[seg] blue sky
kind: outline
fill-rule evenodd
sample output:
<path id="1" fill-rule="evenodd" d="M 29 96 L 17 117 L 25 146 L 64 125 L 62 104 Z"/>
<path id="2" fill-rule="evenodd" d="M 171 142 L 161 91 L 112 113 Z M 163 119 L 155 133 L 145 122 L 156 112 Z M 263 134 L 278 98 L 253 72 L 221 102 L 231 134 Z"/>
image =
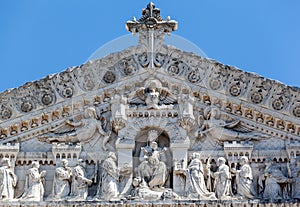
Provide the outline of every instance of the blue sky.
<path id="1" fill-rule="evenodd" d="M 0 91 L 22 85 L 26 82 L 37 80 L 47 75 L 60 72 L 71 66 L 79 65 L 85 62 L 92 53 L 105 43 L 128 33 L 125 29 L 125 22 L 135 16 L 139 18 L 141 14 L 141 9 L 146 7 L 149 1 L 139 0 L 122 0 L 116 1 L 84 0 L 1 0 L 0 5 L 0 66 L 1 70 L 0 83 Z M 225 64 L 237 66 L 243 70 L 257 73 L 268 78 L 275 79 L 288 85 L 300 87 L 300 68 L 298 64 L 300 57 L 300 0 L 285 1 L 281 0 L 198 0 L 176 1 L 166 0 L 164 1 L 153 1 L 160 10 L 163 17 L 170 16 L 179 22 L 179 28 L 175 33 L 193 42 L 205 52 L 207 56 Z"/>

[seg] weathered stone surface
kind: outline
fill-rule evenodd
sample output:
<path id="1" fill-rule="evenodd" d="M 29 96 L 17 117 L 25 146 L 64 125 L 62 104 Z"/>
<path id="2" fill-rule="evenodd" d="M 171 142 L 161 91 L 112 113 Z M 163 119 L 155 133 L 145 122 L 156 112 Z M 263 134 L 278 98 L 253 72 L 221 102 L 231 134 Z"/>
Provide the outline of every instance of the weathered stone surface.
<path id="1" fill-rule="evenodd" d="M 15 175 L 19 178 L 14 190 L 14 198 L 1 197 L 0 206 L 172 206 L 298 206 L 300 167 L 300 90 L 217 62 L 164 44 L 164 35 L 177 29 L 177 23 L 169 18 L 165 20 L 160 16 L 160 11 L 151 3 L 143 10 L 141 19 L 127 22 L 127 30 L 139 34 L 139 45 L 109 55 L 103 58 L 70 68 L 62 72 L 8 91 L 0 93 L 0 158 L 7 158 L 12 163 L 2 171 L 11 176 Z M 32 162 L 40 164 L 40 171 L 47 171 L 41 176 L 36 168 L 39 186 L 43 185 L 45 190 L 43 202 L 17 202 L 24 190 L 26 178 L 32 170 L 28 170 Z M 8 186 L 8 180 L 0 176 L 0 185 Z M 86 161 L 81 165 L 75 165 L 81 160 Z"/>

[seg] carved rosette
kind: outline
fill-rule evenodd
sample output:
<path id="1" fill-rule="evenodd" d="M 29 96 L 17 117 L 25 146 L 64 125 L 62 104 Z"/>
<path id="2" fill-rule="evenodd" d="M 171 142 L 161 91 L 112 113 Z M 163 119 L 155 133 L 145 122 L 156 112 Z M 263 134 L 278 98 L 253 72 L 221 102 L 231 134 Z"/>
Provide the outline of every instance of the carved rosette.
<path id="1" fill-rule="evenodd" d="M 115 73 L 112 71 L 109 70 L 105 72 L 103 77 L 103 81 L 108 84 L 114 83 L 116 81 L 116 77 L 117 77 Z"/>
<path id="2" fill-rule="evenodd" d="M 202 70 L 198 68 L 192 69 L 193 68 L 189 68 L 186 72 L 186 79 L 190 82 L 194 84 L 199 83 L 202 79 L 203 77 Z"/>
<path id="3" fill-rule="evenodd" d="M 133 56 L 129 57 L 123 59 L 117 63 L 115 67 L 119 69 L 121 71 L 122 75 L 127 76 L 131 76 L 137 73 L 138 71 L 138 65 L 135 60 Z"/>
<path id="4" fill-rule="evenodd" d="M 268 96 L 270 90 L 272 86 L 272 82 L 270 80 L 260 77 L 253 79 L 254 84 L 253 84 L 249 93 L 249 97 L 252 103 L 258 104 L 263 103 L 263 102 Z"/>
<path id="5" fill-rule="evenodd" d="M 248 83 L 248 78 L 246 74 L 239 72 L 231 71 L 231 75 L 232 74 L 228 81 L 228 86 L 227 86 L 229 94 L 232 96 L 239 96 L 243 94 L 246 90 Z"/>
<path id="6" fill-rule="evenodd" d="M 228 74 L 227 70 L 225 69 L 227 68 L 222 65 L 218 64 L 217 63 L 212 73 L 209 75 L 208 80 L 208 86 L 213 90 L 218 90 L 223 89 L 224 85 L 224 83 Z"/>
<path id="7" fill-rule="evenodd" d="M 279 111 L 285 108 L 288 104 L 290 100 L 290 92 L 288 88 L 283 85 L 278 84 L 273 87 L 272 94 L 270 101 L 270 106 L 271 104 L 272 108 L 278 111 Z"/>
<path id="8" fill-rule="evenodd" d="M 38 101 L 40 105 L 45 106 L 47 106 L 55 103 L 56 101 L 56 96 L 54 91 L 52 88 L 51 81 L 49 78 L 48 80 L 44 80 L 35 83 L 35 93 L 37 98 L 38 96 Z"/>
<path id="9" fill-rule="evenodd" d="M 14 91 L 13 96 L 12 96 L 17 108 L 20 112 L 27 113 L 35 109 L 36 107 L 36 101 L 32 92 L 30 89 L 33 86 L 31 85 L 25 85 L 25 86 Z"/>
<path id="10" fill-rule="evenodd" d="M 11 108 L 4 105 L 1 105 L 0 108 L 0 119 L 5 120 L 10 119 L 12 116 L 12 110 Z"/>
<path id="11" fill-rule="evenodd" d="M 182 75 L 184 71 L 188 71 L 188 67 L 189 68 L 187 64 L 182 61 L 178 60 L 175 58 L 171 59 L 170 59 L 168 63 L 167 70 L 166 72 L 170 75 L 173 76 L 178 76 Z"/>
<path id="12" fill-rule="evenodd" d="M 53 81 L 56 87 L 57 92 L 59 93 L 61 97 L 66 98 L 70 98 L 74 95 L 75 91 L 74 83 L 72 78 L 72 74 L 68 71 L 64 71 L 64 72 L 57 74 Z"/>

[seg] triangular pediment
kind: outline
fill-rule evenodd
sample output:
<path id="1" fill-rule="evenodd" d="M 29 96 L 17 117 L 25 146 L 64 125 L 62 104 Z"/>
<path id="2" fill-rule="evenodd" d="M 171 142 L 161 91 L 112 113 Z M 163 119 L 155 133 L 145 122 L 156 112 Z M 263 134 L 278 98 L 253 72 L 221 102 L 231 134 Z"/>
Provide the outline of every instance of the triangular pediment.
<path id="1" fill-rule="evenodd" d="M 187 90 L 195 97 L 195 107 L 214 105 L 218 107 L 223 111 L 244 120 L 254 126 L 259 126 L 262 130 L 271 131 L 279 137 L 297 138 L 300 124 L 300 97 L 298 88 L 290 87 L 276 81 L 267 79 L 256 74 L 245 72 L 232 66 L 224 65 L 216 61 L 198 56 L 192 53 L 182 51 L 171 46 L 164 46 L 154 54 L 147 53 L 142 46 L 135 46 L 120 52 L 111 54 L 101 59 L 88 62 L 79 66 L 72 67 L 60 73 L 48 76 L 38 81 L 28 83 L 18 88 L 1 93 L 1 132 L 2 140 L 13 140 L 23 134 L 27 134 L 32 128 L 47 126 L 57 122 L 65 117 L 80 113 L 83 106 L 91 104 L 100 104 L 110 99 L 113 93 L 120 93 L 127 94 L 143 86 L 145 80 L 155 77 L 166 87 L 178 93 L 183 90 Z M 153 67 L 150 66 L 150 56 L 154 56 Z"/>

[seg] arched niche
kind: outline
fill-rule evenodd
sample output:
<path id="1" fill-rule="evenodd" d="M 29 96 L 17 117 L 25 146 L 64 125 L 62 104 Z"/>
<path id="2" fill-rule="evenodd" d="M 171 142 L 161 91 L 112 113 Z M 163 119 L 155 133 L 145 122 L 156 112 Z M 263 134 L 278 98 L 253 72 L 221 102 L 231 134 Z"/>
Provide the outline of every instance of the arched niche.
<path id="1" fill-rule="evenodd" d="M 167 165 L 168 173 L 168 178 L 165 184 L 165 187 L 172 188 L 173 179 L 172 178 L 173 164 L 173 160 L 172 153 L 170 149 L 170 138 L 168 134 L 165 130 L 155 127 L 147 127 L 138 132 L 135 138 L 135 145 L 132 152 L 133 162 L 133 170 L 134 168 L 133 176 L 135 177 L 137 176 L 137 172 L 138 167 L 140 164 L 144 159 L 144 154 L 142 150 L 140 149 L 143 147 L 150 148 L 151 141 L 155 141 L 158 145 L 158 150 L 162 150 L 165 146 L 168 150 L 160 156 L 160 161 L 162 161 Z M 151 139 L 150 141 L 148 137 L 150 131 L 157 131 L 158 135 L 156 139 Z"/>

